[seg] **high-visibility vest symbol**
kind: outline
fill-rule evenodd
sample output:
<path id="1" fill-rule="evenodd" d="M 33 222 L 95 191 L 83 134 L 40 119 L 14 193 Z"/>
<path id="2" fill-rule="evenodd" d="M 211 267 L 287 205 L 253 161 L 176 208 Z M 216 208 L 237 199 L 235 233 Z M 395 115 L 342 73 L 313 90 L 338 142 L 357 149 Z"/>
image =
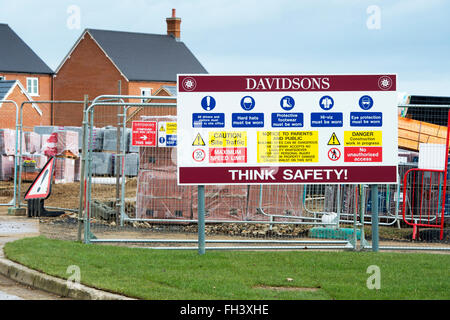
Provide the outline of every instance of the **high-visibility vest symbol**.
<path id="1" fill-rule="evenodd" d="M 333 133 L 329 140 L 327 145 L 340 145 L 340 143 L 335 133 L 333 131 Z"/>
<path id="2" fill-rule="evenodd" d="M 193 142 L 192 146 L 205 146 L 205 143 L 203 139 L 200 134 L 201 133 L 198 133 L 194 141 Z"/>

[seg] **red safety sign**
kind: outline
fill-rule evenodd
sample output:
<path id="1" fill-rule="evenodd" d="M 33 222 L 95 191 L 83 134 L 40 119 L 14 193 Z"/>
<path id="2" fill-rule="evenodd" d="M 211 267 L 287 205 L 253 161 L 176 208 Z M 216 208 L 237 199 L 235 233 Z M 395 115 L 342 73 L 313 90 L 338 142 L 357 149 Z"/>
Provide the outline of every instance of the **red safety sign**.
<path id="1" fill-rule="evenodd" d="M 335 148 L 331 148 L 328 152 L 328 158 L 333 161 L 336 161 L 340 159 L 341 155 L 341 153 L 339 149 Z"/>
<path id="2" fill-rule="evenodd" d="M 132 121 L 132 146 L 149 147 L 153 147 L 157 146 L 157 121 Z"/>
<path id="3" fill-rule="evenodd" d="M 345 162 L 382 162 L 382 147 L 344 147 L 344 156 Z"/>
<path id="4" fill-rule="evenodd" d="M 51 192 L 51 187 L 52 183 L 55 164 L 55 159 L 53 156 L 47 163 L 33 182 L 25 194 L 24 200 L 37 199 L 47 199 Z"/>

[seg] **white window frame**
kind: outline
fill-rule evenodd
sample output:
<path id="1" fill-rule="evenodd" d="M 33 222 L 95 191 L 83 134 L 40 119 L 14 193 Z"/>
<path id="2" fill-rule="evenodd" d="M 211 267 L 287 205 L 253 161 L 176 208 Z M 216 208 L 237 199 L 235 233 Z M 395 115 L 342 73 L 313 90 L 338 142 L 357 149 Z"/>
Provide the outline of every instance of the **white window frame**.
<path id="1" fill-rule="evenodd" d="M 0 81 L 5 80 L 6 80 L 5 76 L 1 75 L 0 76 Z"/>
<path id="2" fill-rule="evenodd" d="M 27 91 L 30 96 L 39 96 L 39 78 L 35 77 L 28 77 L 26 78 L 27 84 Z M 33 88 L 30 88 L 29 81 L 32 81 L 32 85 L 31 85 Z M 36 92 L 33 91 L 34 88 L 34 86 L 36 86 Z M 35 82 L 35 85 L 34 84 L 33 82 Z"/>
<path id="3" fill-rule="evenodd" d="M 153 90 L 152 88 L 144 87 L 146 88 L 142 87 L 140 89 L 140 95 L 143 96 L 151 96 Z M 142 103 L 145 103 L 146 99 L 142 99 Z M 143 93 L 148 92 L 148 95 L 147 95 Z"/>

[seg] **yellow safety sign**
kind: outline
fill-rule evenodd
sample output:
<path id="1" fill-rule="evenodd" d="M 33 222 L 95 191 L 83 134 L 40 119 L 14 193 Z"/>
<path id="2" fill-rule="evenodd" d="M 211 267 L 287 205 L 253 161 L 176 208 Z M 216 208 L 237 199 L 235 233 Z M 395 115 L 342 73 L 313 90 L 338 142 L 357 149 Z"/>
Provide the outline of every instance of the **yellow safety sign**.
<path id="1" fill-rule="evenodd" d="M 335 133 L 333 131 L 333 133 L 328 142 L 327 145 L 340 145 L 340 142 Z"/>
<path id="2" fill-rule="evenodd" d="M 247 147 L 247 132 L 241 131 L 243 132 L 209 132 L 209 146 L 212 147 Z"/>
<path id="3" fill-rule="evenodd" d="M 319 162 L 318 151 L 318 131 L 257 131 L 257 159 L 258 163 L 290 163 L 313 162 Z"/>
<path id="4" fill-rule="evenodd" d="M 201 133 L 198 133 L 192 144 L 192 146 L 205 146 L 205 143 L 203 139 L 200 134 Z"/>
<path id="5" fill-rule="evenodd" d="M 382 131 L 344 131 L 344 146 L 382 146 Z"/>
<path id="6" fill-rule="evenodd" d="M 166 125 L 166 131 L 167 135 L 171 135 L 176 134 L 177 130 L 177 123 L 175 122 L 167 122 Z"/>

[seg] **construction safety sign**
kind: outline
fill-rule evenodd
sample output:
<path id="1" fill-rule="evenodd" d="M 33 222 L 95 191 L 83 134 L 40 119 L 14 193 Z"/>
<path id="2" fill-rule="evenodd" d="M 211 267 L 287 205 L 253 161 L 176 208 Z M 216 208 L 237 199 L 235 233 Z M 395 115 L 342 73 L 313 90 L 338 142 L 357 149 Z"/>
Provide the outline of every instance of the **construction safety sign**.
<path id="1" fill-rule="evenodd" d="M 370 184 L 397 183 L 398 148 L 397 139 L 397 78 L 395 74 L 370 74 L 366 75 L 178 75 L 177 115 L 179 132 L 177 153 L 178 181 L 180 185 L 215 184 L 343 183 L 347 184 L 366 183 Z"/>

